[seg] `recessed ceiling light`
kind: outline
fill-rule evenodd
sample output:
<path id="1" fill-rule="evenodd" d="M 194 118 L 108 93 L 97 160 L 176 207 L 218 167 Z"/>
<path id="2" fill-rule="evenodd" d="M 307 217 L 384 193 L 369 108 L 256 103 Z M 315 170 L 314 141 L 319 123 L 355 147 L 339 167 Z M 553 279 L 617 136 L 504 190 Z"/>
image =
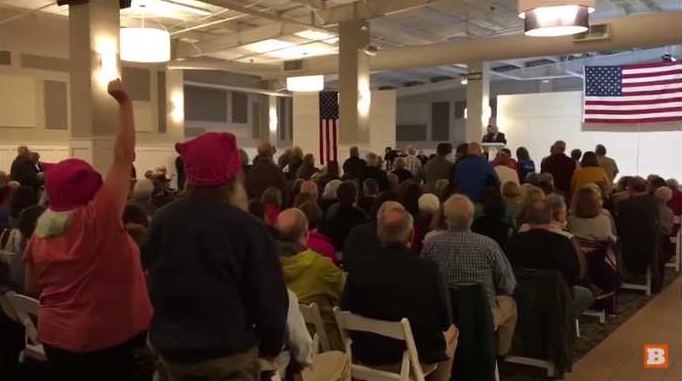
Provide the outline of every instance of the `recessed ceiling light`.
<path id="1" fill-rule="evenodd" d="M 317 30 L 306 30 L 295 33 L 296 36 L 310 40 L 315 41 L 322 41 L 327 42 L 327 40 L 337 38 L 335 34 L 325 32 Z"/>
<path id="2" fill-rule="evenodd" d="M 249 50 L 258 53 L 266 53 L 295 46 L 295 44 L 290 42 L 274 39 L 270 39 L 246 45 L 243 47 Z"/>

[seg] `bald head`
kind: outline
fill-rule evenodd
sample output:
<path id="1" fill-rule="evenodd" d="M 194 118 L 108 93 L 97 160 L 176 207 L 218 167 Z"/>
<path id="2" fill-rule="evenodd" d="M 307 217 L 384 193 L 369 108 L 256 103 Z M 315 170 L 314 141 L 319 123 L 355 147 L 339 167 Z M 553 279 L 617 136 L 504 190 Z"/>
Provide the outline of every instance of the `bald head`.
<path id="1" fill-rule="evenodd" d="M 300 189 L 300 194 L 306 194 L 310 195 L 313 200 L 316 200 L 318 196 L 318 187 L 316 183 L 315 182 L 311 180 L 307 180 L 302 183 Z"/>
<path id="2" fill-rule="evenodd" d="M 468 144 L 467 150 L 467 154 L 470 155 L 480 155 L 482 154 L 482 150 L 481 145 L 477 142 L 472 142 Z"/>
<path id="3" fill-rule="evenodd" d="M 474 212 L 475 210 L 474 205 L 469 198 L 463 195 L 457 194 L 450 197 L 443 205 L 444 214 L 447 220 L 447 223 L 450 228 L 456 230 L 466 230 L 470 228 L 473 222 Z"/>
<path id="4" fill-rule="evenodd" d="M 300 210 L 296 208 L 289 208 L 280 213 L 276 221 L 275 226 L 279 234 L 281 240 L 289 242 L 296 242 L 306 246 L 308 235 L 308 222 L 304 213 Z"/>
<path id="5" fill-rule="evenodd" d="M 411 242 L 413 234 L 413 218 L 399 203 L 388 201 L 383 204 L 378 213 L 377 228 L 377 234 L 380 244 L 385 247 L 394 245 L 403 246 L 408 246 Z"/>

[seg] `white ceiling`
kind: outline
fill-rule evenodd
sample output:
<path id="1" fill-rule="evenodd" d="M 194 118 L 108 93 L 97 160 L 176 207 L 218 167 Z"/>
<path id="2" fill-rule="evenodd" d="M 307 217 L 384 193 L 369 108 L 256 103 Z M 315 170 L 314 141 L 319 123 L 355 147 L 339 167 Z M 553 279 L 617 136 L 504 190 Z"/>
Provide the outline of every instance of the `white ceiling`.
<path id="1" fill-rule="evenodd" d="M 122 11 L 121 22 L 123 26 L 139 26 L 143 17 L 147 25 L 167 29 L 175 39 L 179 40 L 178 58 L 207 57 L 235 63 L 279 65 L 285 60 L 324 55 L 337 54 L 336 20 L 361 12 L 369 16 L 372 42 L 381 49 L 523 33 L 523 21 L 518 18 L 517 0 L 404 0 L 396 1 L 374 0 L 265 0 L 133 0 L 132 7 Z M 637 13 L 682 10 L 682 0 L 598 0 L 596 11 L 590 17 L 595 20 Z M 374 74 L 372 80 L 374 86 L 401 86 L 406 83 L 427 82 L 457 77 L 467 69 L 463 66 L 454 64 L 448 66 Z M 68 15 L 68 6 L 59 7 L 52 0 L 2 0 L 3 11 L 0 15 L 0 23 L 10 22 L 12 18 L 38 11 Z M 547 67 L 548 72 L 568 61 L 585 58 L 581 56 L 556 56 L 491 63 L 493 69 L 512 76 L 530 70 L 540 71 L 539 67 Z M 668 48 L 672 53 L 680 54 L 679 46 Z M 619 52 L 596 52 L 589 57 Z M 382 11 L 393 11 L 384 16 Z"/>

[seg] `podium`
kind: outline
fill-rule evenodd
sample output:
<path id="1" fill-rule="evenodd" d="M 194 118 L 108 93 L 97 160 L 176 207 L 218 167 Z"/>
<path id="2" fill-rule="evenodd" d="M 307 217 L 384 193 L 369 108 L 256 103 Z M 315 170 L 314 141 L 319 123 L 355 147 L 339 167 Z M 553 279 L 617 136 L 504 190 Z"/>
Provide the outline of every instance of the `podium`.
<path id="1" fill-rule="evenodd" d="M 493 142 L 484 142 L 480 145 L 487 154 L 488 158 L 490 161 L 494 160 L 497 154 L 500 150 L 506 146 L 507 145 L 503 143 Z"/>

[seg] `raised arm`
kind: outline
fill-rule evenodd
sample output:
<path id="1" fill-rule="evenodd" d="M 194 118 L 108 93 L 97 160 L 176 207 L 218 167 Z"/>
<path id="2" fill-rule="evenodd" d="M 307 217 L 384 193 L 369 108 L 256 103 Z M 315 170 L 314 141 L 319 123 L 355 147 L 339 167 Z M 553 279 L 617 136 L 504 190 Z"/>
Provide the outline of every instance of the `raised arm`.
<path id="1" fill-rule="evenodd" d="M 112 198 L 118 215 L 122 215 L 127 199 L 129 190 L 130 170 L 134 158 L 135 142 L 135 132 L 132 102 L 119 78 L 110 82 L 108 86 L 108 93 L 118 102 L 119 108 L 119 125 L 114 144 L 114 159 L 105 179 L 104 186 Z"/>

